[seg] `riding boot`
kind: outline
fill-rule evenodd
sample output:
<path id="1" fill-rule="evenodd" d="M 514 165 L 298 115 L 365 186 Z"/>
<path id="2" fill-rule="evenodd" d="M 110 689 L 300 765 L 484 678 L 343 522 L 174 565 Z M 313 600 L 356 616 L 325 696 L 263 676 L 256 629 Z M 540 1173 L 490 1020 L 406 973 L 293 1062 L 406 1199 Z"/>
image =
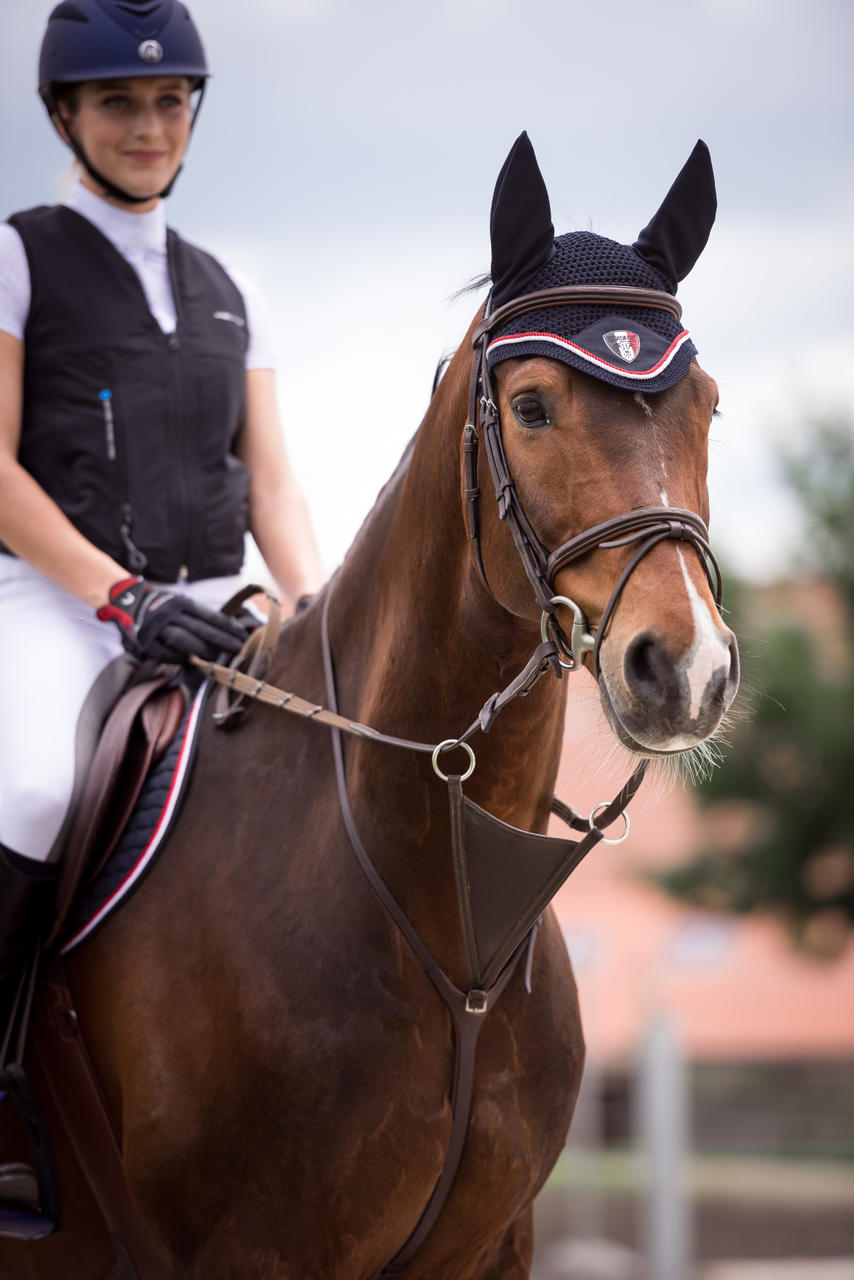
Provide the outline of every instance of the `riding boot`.
<path id="1" fill-rule="evenodd" d="M 45 918 L 51 905 L 58 866 L 21 856 L 0 843 L 0 1025 L 4 1029 L 10 1012 L 22 966 L 34 944 L 37 931 Z"/>
<path id="2" fill-rule="evenodd" d="M 4 1042 L 23 968 L 35 944 L 37 931 L 46 918 L 51 905 L 57 872 L 57 865 L 43 863 L 17 854 L 0 844 L 0 1047 Z M 27 1165 L 0 1163 L 0 1204 L 30 1206 L 37 1198 L 36 1183 Z"/>

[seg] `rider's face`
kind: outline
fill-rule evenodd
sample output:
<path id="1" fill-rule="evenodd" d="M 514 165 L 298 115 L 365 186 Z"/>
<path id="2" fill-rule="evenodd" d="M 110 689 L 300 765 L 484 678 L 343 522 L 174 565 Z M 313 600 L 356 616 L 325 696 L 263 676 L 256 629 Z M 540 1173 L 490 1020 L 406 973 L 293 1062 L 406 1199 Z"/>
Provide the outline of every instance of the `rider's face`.
<path id="1" fill-rule="evenodd" d="M 63 123 L 82 149 L 93 167 L 116 186 L 134 196 L 151 196 L 145 203 L 132 205 L 136 211 L 145 211 L 156 206 L 159 192 L 167 186 L 179 168 L 189 139 L 192 115 L 190 85 L 185 77 L 136 77 L 124 79 L 87 82 L 77 88 L 72 108 L 66 102 L 61 108 Z M 81 177 L 84 185 L 102 195 L 102 190 L 87 172 Z"/>

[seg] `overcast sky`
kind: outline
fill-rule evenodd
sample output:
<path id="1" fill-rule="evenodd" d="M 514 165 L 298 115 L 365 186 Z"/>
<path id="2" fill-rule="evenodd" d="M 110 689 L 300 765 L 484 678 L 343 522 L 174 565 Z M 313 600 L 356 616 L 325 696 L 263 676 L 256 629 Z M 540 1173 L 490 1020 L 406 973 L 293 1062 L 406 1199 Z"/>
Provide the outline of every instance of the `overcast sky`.
<path id="1" fill-rule="evenodd" d="M 653 213 L 698 137 L 709 143 L 716 172 L 719 208 L 709 247 L 679 294 L 703 365 L 720 383 L 724 416 L 714 427 L 711 472 L 713 540 L 745 573 L 777 573 L 792 544 L 791 506 L 777 480 L 774 457 L 779 442 L 802 438 L 811 413 L 854 407 L 854 74 L 854 6 L 847 0 L 617 0 L 591 5 L 568 0 L 433 0 L 427 3 L 317 0 L 197 0 L 192 7 L 215 72 L 185 171 L 169 204 L 169 221 L 183 234 L 250 270 L 268 290 L 281 352 L 279 383 L 288 445 L 314 513 L 326 565 L 333 569 L 422 415 L 437 357 L 461 338 L 475 305 L 471 297 L 449 304 L 448 295 L 489 263 L 488 216 L 495 177 L 516 135 L 527 128 L 549 189 L 557 232 L 586 227 L 629 243 Z M 38 48 L 50 5 L 38 0 L 1 0 L 0 91 L 3 106 L 0 163 L 6 212 L 57 198 L 68 156 L 51 134 L 34 88 Z"/>

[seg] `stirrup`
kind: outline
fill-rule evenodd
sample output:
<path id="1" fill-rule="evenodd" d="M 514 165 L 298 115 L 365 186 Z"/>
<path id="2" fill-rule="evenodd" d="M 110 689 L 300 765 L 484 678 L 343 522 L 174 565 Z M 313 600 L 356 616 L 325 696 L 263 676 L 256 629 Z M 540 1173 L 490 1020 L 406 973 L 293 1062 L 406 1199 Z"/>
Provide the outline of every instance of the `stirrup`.
<path id="1" fill-rule="evenodd" d="M 24 1164 L 0 1165 L 0 1237 L 35 1240 L 51 1235 L 61 1227 L 61 1206 L 59 1181 L 51 1144 L 38 1102 L 21 1065 L 8 1063 L 3 1070 L 4 1080 L 10 1099 L 16 1106 L 35 1159 L 36 1175 Z"/>
<path id="2" fill-rule="evenodd" d="M 38 1210 L 39 1197 L 37 1180 L 30 1167 L 22 1163 L 0 1164 L 0 1207 L 27 1210 L 33 1212 Z"/>
<path id="3" fill-rule="evenodd" d="M 0 1236 L 22 1239 L 39 1239 L 51 1234 L 55 1228 L 54 1220 L 40 1213 L 38 1183 L 32 1171 L 27 1165 L 15 1163 L 0 1166 Z"/>

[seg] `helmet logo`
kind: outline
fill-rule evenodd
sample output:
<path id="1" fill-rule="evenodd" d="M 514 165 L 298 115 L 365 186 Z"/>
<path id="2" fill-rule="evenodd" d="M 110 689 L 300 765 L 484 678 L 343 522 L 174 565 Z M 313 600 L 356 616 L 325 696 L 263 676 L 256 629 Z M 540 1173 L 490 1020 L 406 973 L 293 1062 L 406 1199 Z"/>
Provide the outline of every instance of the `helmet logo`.
<path id="1" fill-rule="evenodd" d="M 640 337 L 631 331 L 619 330 L 603 334 L 603 339 L 608 348 L 617 356 L 627 363 L 633 362 L 638 354 L 640 346 Z"/>
<path id="2" fill-rule="evenodd" d="M 139 56 L 143 61 L 151 64 L 160 62 L 164 55 L 163 48 L 157 40 L 151 39 L 142 42 L 139 46 L 137 51 Z"/>

